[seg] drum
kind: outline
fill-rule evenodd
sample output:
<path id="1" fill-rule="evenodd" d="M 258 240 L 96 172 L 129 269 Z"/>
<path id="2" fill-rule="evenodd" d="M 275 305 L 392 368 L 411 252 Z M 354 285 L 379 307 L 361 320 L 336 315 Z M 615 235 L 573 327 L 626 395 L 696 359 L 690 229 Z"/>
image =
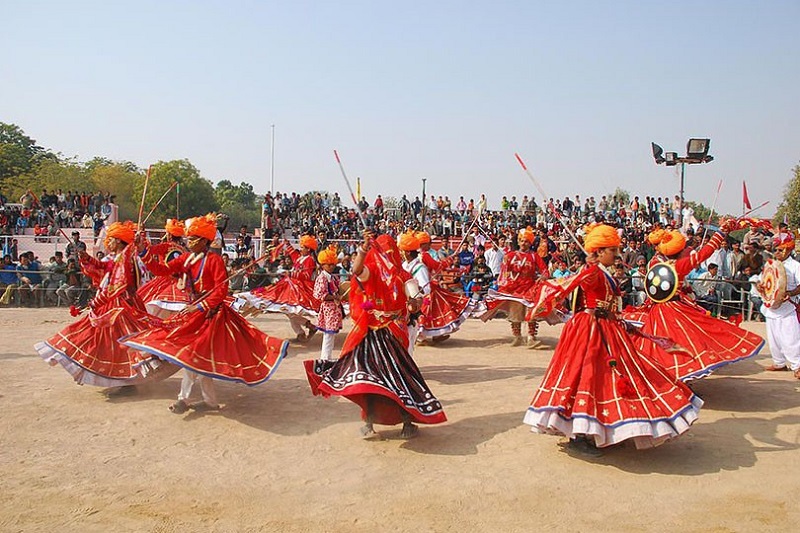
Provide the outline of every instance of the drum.
<path id="1" fill-rule="evenodd" d="M 340 299 L 346 299 L 349 295 L 351 282 L 349 281 L 344 281 L 340 283 L 338 291 L 338 295 Z"/>
<path id="2" fill-rule="evenodd" d="M 766 261 L 762 270 L 761 277 L 761 282 L 763 289 L 763 301 L 765 306 L 769 308 L 776 309 L 780 307 L 784 301 L 786 293 L 786 275 L 784 266 L 782 261 L 770 259 Z"/>
<path id="3" fill-rule="evenodd" d="M 657 303 L 662 303 L 670 300 L 677 293 L 679 286 L 679 278 L 676 270 L 673 264 L 668 262 L 661 262 L 653 265 L 648 271 L 645 277 L 645 289 L 647 297 Z"/>

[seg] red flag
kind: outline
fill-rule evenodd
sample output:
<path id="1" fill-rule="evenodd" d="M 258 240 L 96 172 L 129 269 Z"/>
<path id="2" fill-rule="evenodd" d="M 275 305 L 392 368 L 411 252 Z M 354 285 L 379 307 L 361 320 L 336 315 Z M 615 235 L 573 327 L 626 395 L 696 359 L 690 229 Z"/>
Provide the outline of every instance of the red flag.
<path id="1" fill-rule="evenodd" d="M 744 205 L 746 209 L 751 210 L 752 208 L 748 195 L 745 181 L 743 179 L 743 205 Z"/>

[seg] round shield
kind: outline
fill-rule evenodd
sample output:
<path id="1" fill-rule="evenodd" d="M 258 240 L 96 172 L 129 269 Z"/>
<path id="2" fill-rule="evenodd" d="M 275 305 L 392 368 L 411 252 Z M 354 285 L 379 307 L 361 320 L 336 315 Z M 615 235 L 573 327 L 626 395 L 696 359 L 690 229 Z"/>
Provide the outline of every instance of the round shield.
<path id="1" fill-rule="evenodd" d="M 679 284 L 679 278 L 673 264 L 664 262 L 653 265 L 648 271 L 645 278 L 645 286 L 647 297 L 656 303 L 660 303 L 668 301 L 677 293 Z"/>
<path id="2" fill-rule="evenodd" d="M 763 301 L 766 307 L 774 309 L 779 308 L 785 299 L 786 287 L 786 277 L 785 268 L 782 262 L 770 258 L 763 267 L 761 274 L 761 282 L 763 286 Z"/>

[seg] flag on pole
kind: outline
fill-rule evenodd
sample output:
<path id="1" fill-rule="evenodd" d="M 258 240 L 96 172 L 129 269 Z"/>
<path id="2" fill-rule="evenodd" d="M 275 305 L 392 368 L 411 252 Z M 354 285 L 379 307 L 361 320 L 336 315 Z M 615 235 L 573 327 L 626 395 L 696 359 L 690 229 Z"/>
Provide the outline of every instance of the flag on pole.
<path id="1" fill-rule="evenodd" d="M 783 219 L 783 223 L 787 225 L 787 227 L 789 223 L 788 214 L 789 213 L 785 213 Z"/>
<path id="2" fill-rule="evenodd" d="M 360 177 L 357 177 L 357 181 L 356 196 L 357 196 L 356 200 L 357 202 L 361 200 L 361 188 Z"/>
<path id="3" fill-rule="evenodd" d="M 745 208 L 749 210 L 752 209 L 751 203 L 749 199 L 746 186 L 746 183 L 743 179 L 743 204 Z"/>

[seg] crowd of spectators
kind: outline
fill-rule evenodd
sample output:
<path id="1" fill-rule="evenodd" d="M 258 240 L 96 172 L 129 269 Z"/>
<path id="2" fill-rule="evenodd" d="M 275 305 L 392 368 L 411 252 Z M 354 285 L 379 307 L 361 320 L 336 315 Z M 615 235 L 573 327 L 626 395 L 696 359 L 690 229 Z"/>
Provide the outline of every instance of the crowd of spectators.
<path id="1" fill-rule="evenodd" d="M 532 197 L 502 196 L 499 210 L 490 210 L 484 194 L 476 201 L 459 197 L 454 205 L 448 196 L 430 196 L 425 203 L 418 197 L 385 200 L 380 194 L 370 203 L 363 196 L 355 207 L 345 206 L 338 194 L 300 193 L 265 195 L 261 228 L 266 240 L 268 259 L 248 268 L 255 255 L 254 236 L 244 224 L 236 234 L 226 234 L 227 219 L 221 219 L 220 229 L 227 243 L 221 251 L 231 272 L 231 290 L 243 290 L 270 283 L 292 269 L 291 259 L 280 247 L 306 233 L 316 236 L 320 250 L 332 244 L 339 249 L 338 274 L 346 281 L 362 229 L 362 219 L 374 230 L 396 236 L 407 229 L 424 230 L 434 237 L 434 246 L 428 253 L 450 265 L 440 280 L 447 286 L 481 299 L 496 282 L 505 253 L 517 248 L 517 231 L 530 226 L 536 234 L 533 249 L 542 256 L 553 279 L 573 275 L 586 259 L 578 243 L 583 237 L 585 224 L 601 221 L 617 227 L 621 237 L 621 255 L 613 269 L 622 289 L 625 305 L 640 306 L 645 300 L 644 277 L 654 250 L 645 237 L 655 228 L 680 228 L 687 236 L 688 246 L 697 248 L 710 236 L 689 208 L 680 209 L 680 198 L 636 196 L 625 202 L 614 196 L 549 199 L 543 207 Z M 41 227 L 46 223 L 48 236 L 56 232 L 47 214 L 64 227 L 91 227 L 97 235 L 111 213 L 112 195 L 99 193 L 93 194 L 44 190 L 39 198 L 27 192 L 17 204 L 8 204 L 0 193 L 0 230 L 4 232 L 3 263 L 0 273 L 0 304 L 9 305 L 16 293 L 16 303 L 23 305 L 85 304 L 91 291 L 89 280 L 80 274 L 76 252 L 87 247 L 76 230 L 64 252 L 56 252 L 44 263 L 30 252 L 21 252 L 15 235 L 32 220 Z M 764 230 L 754 229 L 740 240 L 730 239 L 688 278 L 699 303 L 714 313 L 730 314 L 747 308 L 750 301 L 756 311 L 761 303 L 754 285 L 766 259 L 770 256 L 770 240 Z"/>
<path id="2" fill-rule="evenodd" d="M 97 236 L 106 222 L 116 216 L 114 198 L 109 192 L 103 193 L 99 190 L 95 193 L 87 192 L 52 190 L 43 189 L 39 197 L 29 190 L 20 196 L 17 203 L 9 203 L 7 197 L 0 192 L 0 235 L 23 235 L 29 227 L 36 237 L 43 240 L 56 235 L 59 228 L 81 228 L 92 229 Z"/>

